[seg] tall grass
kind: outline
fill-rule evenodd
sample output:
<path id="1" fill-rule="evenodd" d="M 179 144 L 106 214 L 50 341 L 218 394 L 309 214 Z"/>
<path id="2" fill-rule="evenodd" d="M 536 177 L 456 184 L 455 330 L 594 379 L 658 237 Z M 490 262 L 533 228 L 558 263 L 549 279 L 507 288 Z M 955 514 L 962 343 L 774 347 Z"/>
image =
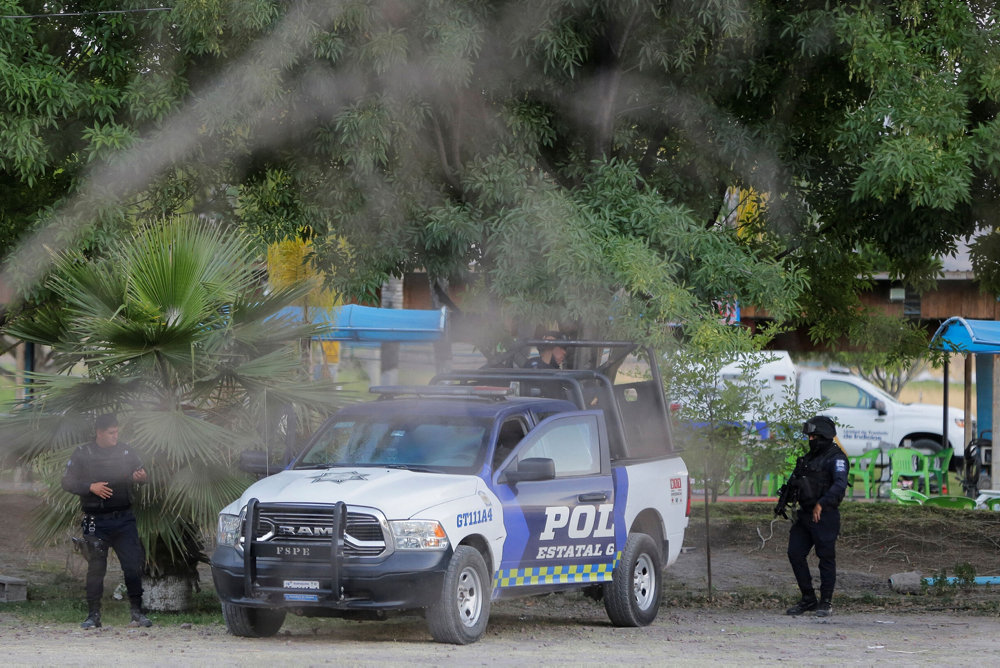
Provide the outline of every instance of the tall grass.
<path id="1" fill-rule="evenodd" d="M 84 585 L 82 580 L 63 571 L 54 573 L 38 573 L 36 577 L 30 577 L 28 588 L 28 600 L 4 604 L 3 610 L 30 624 L 42 625 L 53 624 L 80 623 L 87 615 L 87 608 L 84 598 Z M 205 624 L 222 624 L 220 604 L 213 590 L 203 590 L 194 594 L 192 610 L 174 613 L 151 612 L 147 615 L 156 625 Z M 102 621 L 105 626 L 119 627 L 128 626 L 131 617 L 128 599 L 116 600 L 106 595 L 102 603 Z M 106 592 L 113 580 L 107 579 Z"/>

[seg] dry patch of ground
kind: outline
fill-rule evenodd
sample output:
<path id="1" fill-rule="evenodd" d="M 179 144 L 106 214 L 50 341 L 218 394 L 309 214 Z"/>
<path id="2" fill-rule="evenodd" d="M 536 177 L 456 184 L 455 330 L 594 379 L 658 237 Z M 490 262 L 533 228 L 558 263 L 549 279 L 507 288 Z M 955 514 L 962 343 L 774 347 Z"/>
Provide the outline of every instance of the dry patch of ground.
<path id="1" fill-rule="evenodd" d="M 978 575 L 1000 575 L 1000 513 L 902 505 L 896 503 L 847 501 L 841 506 L 842 530 L 838 546 L 838 576 L 837 595 L 843 603 L 902 606 L 926 605 L 936 608 L 946 603 L 962 609 L 973 607 L 987 613 L 1000 607 L 1000 591 L 995 588 L 935 588 L 924 597 L 898 595 L 888 587 L 891 574 L 918 570 L 926 577 L 955 574 L 963 569 Z M 723 503 L 711 505 L 711 571 L 713 587 L 718 593 L 766 597 L 769 593 L 790 598 L 798 596 L 786 557 L 789 520 L 773 520 L 772 503 Z M 669 591 L 703 595 L 707 592 L 708 566 L 703 507 L 696 507 L 685 542 L 688 551 L 668 573 Z M 818 577 L 815 558 L 810 557 L 814 577 Z"/>
<path id="2" fill-rule="evenodd" d="M 844 526 L 839 553 L 839 585 L 833 618 L 785 617 L 782 610 L 797 596 L 785 555 L 788 521 L 771 522 L 771 504 L 717 504 L 711 508 L 713 598 L 708 603 L 704 515 L 700 509 L 692 520 L 685 553 L 666 573 L 664 603 L 658 618 L 648 629 L 611 628 L 602 605 L 579 594 L 556 595 L 495 604 L 488 631 L 480 642 L 463 648 L 431 643 L 422 618 L 415 615 L 394 617 L 384 622 L 295 619 L 275 638 L 256 640 L 231 637 L 219 621 L 182 625 L 156 614 L 150 630 L 110 626 L 95 632 L 81 632 L 76 622 L 36 624 L 0 609 L 0 640 L 6 665 L 81 665 L 93 663 L 96 655 L 106 665 L 316 665 L 430 664 L 551 665 L 609 664 L 658 665 L 757 665 L 776 662 L 804 663 L 800 647 L 812 647 L 809 664 L 952 665 L 982 661 L 997 656 L 994 636 L 1000 591 L 947 588 L 916 596 L 897 595 L 888 588 L 889 574 L 918 569 L 929 575 L 944 568 L 951 574 L 958 563 L 971 563 L 979 575 L 995 575 L 1000 514 L 847 502 L 843 509 Z M 0 493 L 5 512 L 0 515 L 0 573 L 36 580 L 57 577 L 71 583 L 82 576 L 82 562 L 66 545 L 41 549 L 30 546 L 31 513 L 40 500 L 30 493 Z M 67 596 L 81 595 L 83 584 L 68 584 Z"/>

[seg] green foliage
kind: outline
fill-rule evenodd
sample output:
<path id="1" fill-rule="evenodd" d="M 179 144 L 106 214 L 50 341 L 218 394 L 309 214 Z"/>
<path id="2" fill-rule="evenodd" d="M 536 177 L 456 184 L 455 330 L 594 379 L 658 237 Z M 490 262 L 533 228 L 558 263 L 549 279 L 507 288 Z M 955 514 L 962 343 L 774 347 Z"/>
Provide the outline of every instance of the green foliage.
<path id="1" fill-rule="evenodd" d="M 270 449 L 284 443 L 289 403 L 311 410 L 328 410 L 337 397 L 330 386 L 311 383 L 301 365 L 299 341 L 312 335 L 315 328 L 272 317 L 284 306 L 301 297 L 311 286 L 305 283 L 261 293 L 255 257 L 247 238 L 230 235 L 207 223 L 178 219 L 143 228 L 136 237 L 119 240 L 103 257 L 89 259 L 76 252 L 60 256 L 47 286 L 59 299 L 33 313 L 25 313 L 7 328 L 12 335 L 53 348 L 55 365 L 63 374 L 32 374 L 29 398 L 4 425 L 5 446 L 33 465 L 49 487 L 37 537 L 43 541 L 63 535 L 77 517 L 78 500 L 60 489 L 59 481 L 72 448 L 93 438 L 92 417 L 103 412 L 119 412 L 124 436 L 143 456 L 150 483 L 141 487 L 137 513 L 152 572 L 190 572 L 202 536 L 212 531 L 218 510 L 240 494 L 249 481 L 234 469 L 239 452 L 248 449 Z"/>
<path id="2" fill-rule="evenodd" d="M 973 268 L 979 281 L 983 292 L 990 294 L 1000 294 L 1000 234 L 996 229 L 992 229 L 975 240 L 970 249 L 970 256 Z"/>
<path id="3" fill-rule="evenodd" d="M 900 392 L 912 378 L 928 367 L 928 360 L 920 355 L 918 351 L 914 351 L 909 359 L 903 357 L 901 348 L 888 354 L 879 352 L 837 352 L 833 358 L 839 363 L 852 368 L 855 373 L 882 389 L 894 398 L 899 398 Z"/>
<path id="4" fill-rule="evenodd" d="M 28 295 L 44 301 L 34 282 L 44 261 L 31 251 L 42 238 L 99 255 L 107 237 L 150 219 L 194 211 L 270 242 L 306 231 L 327 281 L 346 295 L 370 302 L 386 278 L 423 268 L 432 278 L 474 285 L 465 308 L 512 322 L 575 322 L 672 346 L 665 323 L 681 324 L 688 338 L 714 317 L 712 301 L 734 300 L 763 309 L 781 325 L 808 325 L 815 342 L 865 345 L 867 312 L 856 297 L 883 270 L 923 288 L 934 278 L 932 256 L 952 247 L 956 238 L 995 222 L 1000 78 L 994 60 L 1000 23 L 993 3 L 897 0 L 841 4 L 721 1 L 708 3 L 581 0 L 431 0 L 288 4 L 265 0 L 179 0 L 169 12 L 2 22 L 0 36 L 0 183 L 5 189 L 0 246 L 13 251 L 6 274 Z M 733 188 L 758 204 L 753 214 L 733 214 L 726 195 Z M 974 256 L 981 267 L 993 261 L 995 246 L 983 243 Z M 106 0 L 76 3 L 90 11 L 119 6 Z M 55 227 L 36 239 L 25 235 L 50 223 Z M 4 0 L 8 12 L 22 12 L 22 3 Z"/>
<path id="5" fill-rule="evenodd" d="M 669 359 L 667 396 L 680 407 L 674 413 L 676 438 L 684 446 L 685 460 L 694 476 L 702 481 L 713 500 L 734 482 L 734 475 L 741 467 L 760 477 L 784 473 L 797 456 L 803 453 L 802 423 L 817 413 L 822 406 L 817 400 L 798 402 L 794 387 L 788 386 L 781 397 L 769 397 L 757 378 L 760 367 L 776 358 L 759 349 L 760 341 L 742 332 L 719 340 L 716 346 L 692 347 L 675 352 Z M 741 374 L 735 378 L 722 378 L 722 368 L 737 361 Z M 766 426 L 768 439 L 761 439 L 759 429 Z M 733 340 L 742 348 L 720 348 L 718 344 L 730 346 Z"/>
<path id="6" fill-rule="evenodd" d="M 37 625 L 64 624 L 78 625 L 87 615 L 86 603 L 78 595 L 84 583 L 68 575 L 64 567 L 56 574 L 40 573 L 34 577 L 28 587 L 28 597 L 26 601 L 5 603 L 5 611 L 26 622 Z M 149 616 L 156 626 L 178 626 L 182 624 L 222 624 L 219 601 L 213 590 L 203 590 L 192 594 L 192 609 L 177 613 L 151 612 Z M 109 627 L 127 628 L 130 620 L 130 602 L 126 599 L 119 601 L 109 597 L 102 603 L 102 622 Z"/>
<path id="7" fill-rule="evenodd" d="M 974 566 L 967 562 L 956 563 L 954 568 L 956 580 L 958 585 L 964 587 L 972 586 L 975 584 L 976 570 Z"/>
<path id="8" fill-rule="evenodd" d="M 921 582 L 921 589 L 926 592 L 930 592 L 937 596 L 953 595 L 957 589 L 965 589 L 975 586 L 976 568 L 971 563 L 965 562 L 955 563 L 954 570 L 954 581 L 949 578 L 944 568 L 934 572 L 930 578 Z"/>

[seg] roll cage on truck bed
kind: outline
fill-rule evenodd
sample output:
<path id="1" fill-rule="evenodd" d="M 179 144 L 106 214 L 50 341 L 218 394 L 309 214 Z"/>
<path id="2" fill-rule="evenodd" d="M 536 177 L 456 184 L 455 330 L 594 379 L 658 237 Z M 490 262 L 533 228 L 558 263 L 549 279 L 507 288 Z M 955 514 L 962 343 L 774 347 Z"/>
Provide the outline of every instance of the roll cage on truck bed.
<path id="1" fill-rule="evenodd" d="M 567 340 L 556 342 L 568 350 L 564 370 L 517 368 L 512 365 L 525 359 L 529 348 L 553 344 L 550 340 L 529 339 L 515 342 L 510 351 L 491 357 L 487 365 L 477 370 L 443 373 L 432 378 L 430 384 L 485 385 L 510 385 L 514 395 L 566 399 L 581 409 L 597 409 L 603 411 L 608 427 L 612 460 L 636 460 L 661 456 L 675 450 L 670 434 L 669 412 L 663 391 L 663 383 L 653 350 L 628 341 Z M 618 378 L 626 378 L 627 382 L 617 383 Z"/>

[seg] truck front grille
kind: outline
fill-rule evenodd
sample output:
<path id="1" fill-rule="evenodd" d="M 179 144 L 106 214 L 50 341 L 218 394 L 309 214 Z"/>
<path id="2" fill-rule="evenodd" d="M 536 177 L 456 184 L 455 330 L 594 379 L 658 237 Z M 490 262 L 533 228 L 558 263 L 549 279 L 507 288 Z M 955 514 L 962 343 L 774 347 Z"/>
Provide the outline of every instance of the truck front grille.
<path id="1" fill-rule="evenodd" d="M 317 507 L 306 509 L 293 509 L 278 511 L 262 508 L 257 524 L 256 533 L 258 543 L 279 542 L 283 544 L 322 544 L 331 542 L 335 531 L 332 510 Z M 344 556 L 349 557 L 378 557 L 386 551 L 387 539 L 382 520 L 375 515 L 357 510 L 347 510 L 344 543 Z"/>

